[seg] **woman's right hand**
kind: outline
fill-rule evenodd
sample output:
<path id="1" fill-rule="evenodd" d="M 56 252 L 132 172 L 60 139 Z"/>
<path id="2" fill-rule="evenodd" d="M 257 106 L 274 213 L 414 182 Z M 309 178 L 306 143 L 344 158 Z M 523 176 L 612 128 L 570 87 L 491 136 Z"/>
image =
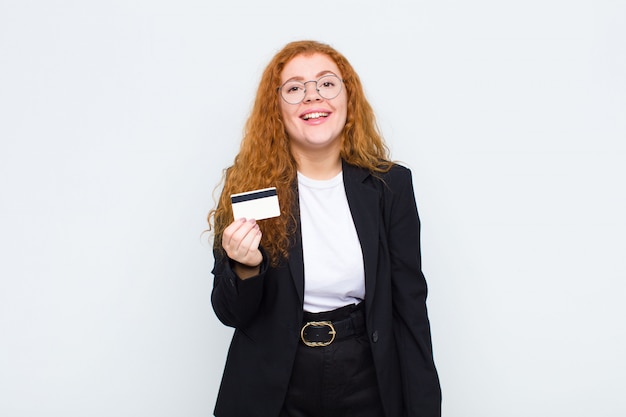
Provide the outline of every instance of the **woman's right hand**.
<path id="1" fill-rule="evenodd" d="M 234 261 L 233 270 L 242 280 L 257 275 L 260 271 L 260 267 L 263 257 L 259 249 L 262 234 L 258 225 L 254 219 L 246 220 L 244 217 L 233 222 L 224 230 L 222 238 L 222 245 L 228 257 Z"/>

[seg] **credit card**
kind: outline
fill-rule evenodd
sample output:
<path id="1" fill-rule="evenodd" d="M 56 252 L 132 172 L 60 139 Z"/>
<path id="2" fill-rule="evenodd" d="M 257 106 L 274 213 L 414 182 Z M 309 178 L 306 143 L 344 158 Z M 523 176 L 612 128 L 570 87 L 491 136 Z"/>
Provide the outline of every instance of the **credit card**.
<path id="1" fill-rule="evenodd" d="M 232 194 L 231 199 L 233 214 L 235 220 L 242 218 L 260 220 L 280 216 L 280 210 L 276 188 L 272 187 L 261 189 L 242 193 Z"/>

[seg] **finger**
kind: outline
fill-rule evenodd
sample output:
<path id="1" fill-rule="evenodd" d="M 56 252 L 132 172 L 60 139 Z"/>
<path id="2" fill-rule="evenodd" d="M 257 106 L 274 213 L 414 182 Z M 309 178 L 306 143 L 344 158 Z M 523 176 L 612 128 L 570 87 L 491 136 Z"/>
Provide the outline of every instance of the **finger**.
<path id="1" fill-rule="evenodd" d="M 258 266 L 262 261 L 263 257 L 259 249 L 259 245 L 261 240 L 262 234 L 261 230 L 257 226 L 247 234 L 237 251 L 237 258 L 230 258 L 240 263 L 249 266 Z"/>
<path id="2" fill-rule="evenodd" d="M 224 231 L 222 237 L 222 246 L 229 246 L 238 245 L 237 239 L 241 239 L 241 237 L 247 233 L 247 229 L 251 227 L 248 223 L 245 218 L 241 218 L 231 223 Z"/>
<path id="3" fill-rule="evenodd" d="M 242 223 L 233 233 L 231 237 L 232 242 L 238 247 L 248 234 L 254 229 L 258 229 L 258 226 L 253 218 Z"/>
<path id="4" fill-rule="evenodd" d="M 239 249 L 242 253 L 257 250 L 260 242 L 260 236 L 261 232 L 258 224 L 255 224 L 242 239 L 239 245 Z"/>
<path id="5" fill-rule="evenodd" d="M 258 249 L 262 238 L 262 233 L 260 229 L 259 229 L 251 245 L 251 247 L 253 247 L 256 249 Z"/>
<path id="6" fill-rule="evenodd" d="M 239 224 L 233 225 L 231 236 L 228 236 L 221 244 L 230 258 L 239 262 L 246 263 L 251 254 L 249 253 L 258 251 L 258 242 L 255 247 L 256 235 L 260 232 L 259 227 L 254 220 L 249 220 Z M 258 259 L 258 253 L 255 253 L 253 257 Z"/>

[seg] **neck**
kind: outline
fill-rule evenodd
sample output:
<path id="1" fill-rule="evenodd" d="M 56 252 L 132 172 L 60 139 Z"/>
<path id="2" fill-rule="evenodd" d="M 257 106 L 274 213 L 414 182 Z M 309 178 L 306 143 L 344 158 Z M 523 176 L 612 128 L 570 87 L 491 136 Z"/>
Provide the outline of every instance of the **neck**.
<path id="1" fill-rule="evenodd" d="M 338 152 L 325 153 L 314 153 L 308 152 L 304 153 L 300 153 L 292 151 L 297 163 L 298 171 L 302 173 L 306 177 L 317 180 L 324 180 L 334 178 L 342 169 L 342 163 Z"/>

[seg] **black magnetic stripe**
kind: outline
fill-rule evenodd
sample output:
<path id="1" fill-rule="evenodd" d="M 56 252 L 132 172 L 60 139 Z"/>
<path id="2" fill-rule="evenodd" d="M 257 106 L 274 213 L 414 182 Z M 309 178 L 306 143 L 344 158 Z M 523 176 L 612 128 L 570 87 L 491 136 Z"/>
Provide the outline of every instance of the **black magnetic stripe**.
<path id="1" fill-rule="evenodd" d="M 236 196 L 231 196 L 231 200 L 232 204 L 247 201 L 254 200 L 262 198 L 276 196 L 277 194 L 276 189 L 267 190 L 263 191 L 255 192 L 248 194 Z"/>

